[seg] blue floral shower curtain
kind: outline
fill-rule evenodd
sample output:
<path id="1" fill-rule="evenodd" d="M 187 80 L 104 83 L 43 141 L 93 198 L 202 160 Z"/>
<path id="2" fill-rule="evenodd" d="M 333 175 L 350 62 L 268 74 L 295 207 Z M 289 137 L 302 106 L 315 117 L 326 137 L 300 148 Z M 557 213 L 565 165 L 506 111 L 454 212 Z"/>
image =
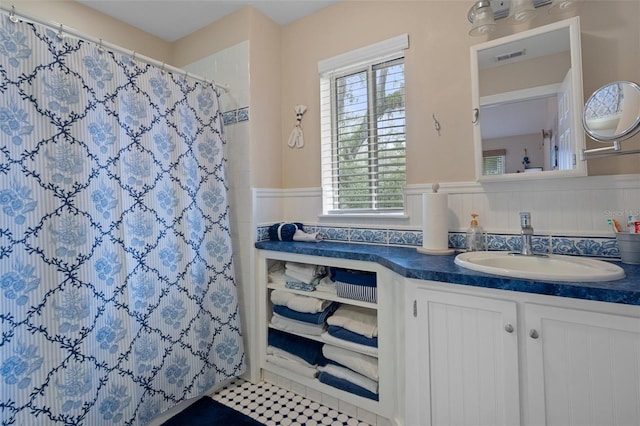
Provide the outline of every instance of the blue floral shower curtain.
<path id="1" fill-rule="evenodd" d="M 3 425 L 63 424 L 68 425 L 143 424 L 180 401 L 204 393 L 215 384 L 242 373 L 245 369 L 233 265 L 224 166 L 221 116 L 216 89 L 103 49 L 86 41 L 61 37 L 58 31 L 0 16 L 0 332 L 0 414 Z"/>

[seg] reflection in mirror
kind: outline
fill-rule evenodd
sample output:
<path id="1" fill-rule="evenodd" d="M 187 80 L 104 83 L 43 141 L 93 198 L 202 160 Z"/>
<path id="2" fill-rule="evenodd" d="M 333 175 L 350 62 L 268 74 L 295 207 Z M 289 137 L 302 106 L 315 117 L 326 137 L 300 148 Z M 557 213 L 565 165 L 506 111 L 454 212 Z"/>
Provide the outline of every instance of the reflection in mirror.
<path id="1" fill-rule="evenodd" d="M 476 150 L 476 176 L 481 181 L 586 175 L 586 169 L 583 162 L 576 161 L 584 146 L 584 135 L 581 128 L 582 96 L 582 77 L 578 18 L 573 18 L 471 47 L 473 106 L 479 110 L 479 117 L 474 126 L 474 134 Z"/>
<path id="2" fill-rule="evenodd" d="M 640 132 L 640 87 L 636 83 L 625 81 L 618 81 L 604 86 L 594 92 L 590 97 L 585 105 L 583 120 L 584 131 L 595 141 L 607 143 L 612 142 L 611 146 L 583 151 L 582 159 L 626 154 L 639 153 L 639 150 L 604 154 L 588 155 L 611 150 L 620 151 L 621 147 L 619 142 L 627 139 Z"/>
<path id="3" fill-rule="evenodd" d="M 623 140 L 628 138 L 633 131 L 637 131 L 640 121 L 640 87 L 632 82 L 621 81 L 605 85 L 592 94 L 585 106 L 584 117 L 584 125 L 586 133 L 596 141 L 603 142 L 613 140 Z"/>

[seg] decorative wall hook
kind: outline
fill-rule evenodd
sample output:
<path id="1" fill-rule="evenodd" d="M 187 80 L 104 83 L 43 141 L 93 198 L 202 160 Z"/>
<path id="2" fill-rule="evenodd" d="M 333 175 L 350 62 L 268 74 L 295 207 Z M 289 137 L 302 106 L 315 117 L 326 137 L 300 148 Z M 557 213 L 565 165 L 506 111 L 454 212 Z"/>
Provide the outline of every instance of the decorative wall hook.
<path id="1" fill-rule="evenodd" d="M 478 108 L 474 108 L 473 111 L 473 115 L 472 124 L 476 124 L 478 123 L 479 115 L 479 110 Z"/>
<path id="2" fill-rule="evenodd" d="M 302 148 L 304 145 L 304 138 L 302 129 L 301 124 L 302 118 L 304 114 L 307 110 L 307 106 L 299 104 L 293 109 L 296 113 L 296 124 L 291 132 L 288 144 L 289 148 Z"/>
<path id="3" fill-rule="evenodd" d="M 441 135 L 441 131 L 440 133 L 441 127 L 441 126 L 435 115 L 433 112 L 432 117 L 434 121 L 434 125 L 435 129 L 437 132 L 440 137 Z"/>

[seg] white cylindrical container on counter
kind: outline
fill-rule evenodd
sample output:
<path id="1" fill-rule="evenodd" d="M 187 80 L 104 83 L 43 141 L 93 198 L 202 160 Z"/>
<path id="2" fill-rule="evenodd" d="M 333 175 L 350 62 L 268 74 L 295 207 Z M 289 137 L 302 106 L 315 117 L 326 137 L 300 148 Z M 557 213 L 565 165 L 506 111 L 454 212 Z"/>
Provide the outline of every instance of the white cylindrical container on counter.
<path id="1" fill-rule="evenodd" d="M 421 253 L 439 255 L 446 255 L 453 254 L 454 250 L 449 248 L 448 243 L 448 194 L 438 192 L 439 186 L 437 183 L 432 185 L 433 193 L 426 193 L 422 194 L 423 225 L 423 246 L 416 249 Z"/>

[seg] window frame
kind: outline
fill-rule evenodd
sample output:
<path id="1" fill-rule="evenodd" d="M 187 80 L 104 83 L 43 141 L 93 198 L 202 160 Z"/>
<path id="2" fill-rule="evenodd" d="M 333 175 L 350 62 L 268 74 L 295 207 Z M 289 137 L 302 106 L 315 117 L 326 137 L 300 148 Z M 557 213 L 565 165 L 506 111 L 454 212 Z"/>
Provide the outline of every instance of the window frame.
<path id="1" fill-rule="evenodd" d="M 323 213 L 327 215 L 371 214 L 376 215 L 403 214 L 406 205 L 405 200 L 404 190 L 401 190 L 401 197 L 400 206 L 392 208 L 377 208 L 373 204 L 367 208 L 337 208 L 338 198 L 334 170 L 337 163 L 337 143 L 338 138 L 336 100 L 336 80 L 366 70 L 368 80 L 375 79 L 375 68 L 393 61 L 401 61 L 403 66 L 403 79 L 405 78 L 404 63 L 404 51 L 408 46 L 408 35 L 405 34 L 319 62 L 318 67 L 320 78 L 320 89 L 322 172 Z M 367 100 L 369 105 L 376 101 L 375 86 L 367 84 L 368 88 Z M 406 185 L 406 103 L 405 112 L 403 119 L 405 128 L 404 167 L 402 171 L 405 175 L 405 181 L 402 186 Z M 375 121 L 375 108 L 368 108 L 369 121 Z M 376 130 L 377 126 L 368 126 L 369 135 Z M 378 139 L 374 143 L 376 147 L 375 152 L 379 152 Z M 375 201 L 375 196 L 371 199 Z"/>

